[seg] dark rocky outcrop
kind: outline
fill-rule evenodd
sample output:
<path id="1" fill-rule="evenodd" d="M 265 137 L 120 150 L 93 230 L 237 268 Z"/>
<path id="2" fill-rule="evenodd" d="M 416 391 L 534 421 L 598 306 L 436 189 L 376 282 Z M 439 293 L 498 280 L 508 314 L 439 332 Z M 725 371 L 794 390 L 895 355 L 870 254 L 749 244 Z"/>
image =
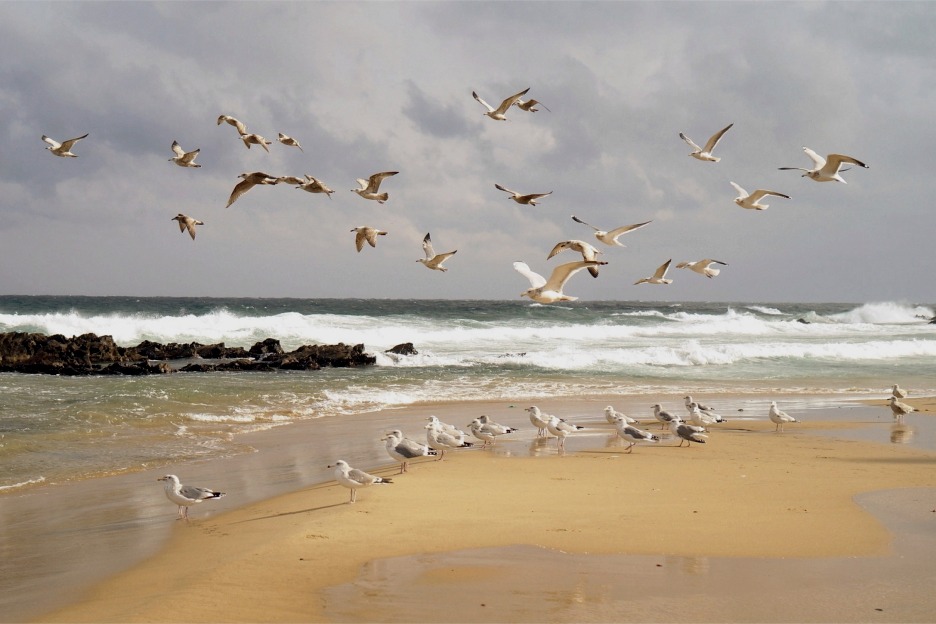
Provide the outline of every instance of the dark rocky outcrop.
<path id="1" fill-rule="evenodd" d="M 393 353 L 393 354 L 409 356 L 418 354 L 418 351 L 414 347 L 413 343 L 409 342 L 399 344 L 385 351 L 385 353 Z"/>

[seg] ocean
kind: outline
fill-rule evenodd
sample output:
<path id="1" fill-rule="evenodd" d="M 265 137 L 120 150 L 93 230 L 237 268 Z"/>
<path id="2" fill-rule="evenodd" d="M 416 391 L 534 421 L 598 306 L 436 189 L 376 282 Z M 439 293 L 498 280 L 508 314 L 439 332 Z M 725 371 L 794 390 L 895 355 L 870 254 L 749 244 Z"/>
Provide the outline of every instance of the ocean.
<path id="1" fill-rule="evenodd" d="M 935 305 L 895 302 L 856 304 L 587 302 L 548 306 L 522 301 L 245 299 L 27 296 L 0 296 L 0 331 L 74 335 L 90 332 L 112 336 L 120 346 L 133 346 L 144 340 L 248 347 L 269 337 L 278 339 L 287 351 L 304 344 L 362 343 L 378 359 L 375 367 L 299 372 L 243 372 L 179 373 L 141 377 L 66 377 L 0 373 L 0 494 L 250 451 L 240 441 L 241 434 L 327 416 L 341 418 L 422 403 L 482 400 L 516 401 L 588 395 L 665 396 L 692 394 L 710 400 L 717 395 L 828 395 L 846 398 L 884 398 L 895 382 L 919 395 L 936 395 L 936 325 L 929 324 Z M 410 341 L 419 354 L 401 357 L 384 351 Z"/>

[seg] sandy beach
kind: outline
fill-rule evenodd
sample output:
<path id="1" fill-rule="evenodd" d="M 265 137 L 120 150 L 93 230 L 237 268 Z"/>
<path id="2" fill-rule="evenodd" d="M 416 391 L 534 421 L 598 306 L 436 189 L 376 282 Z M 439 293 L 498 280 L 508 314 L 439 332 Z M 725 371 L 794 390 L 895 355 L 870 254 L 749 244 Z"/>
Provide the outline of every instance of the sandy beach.
<path id="1" fill-rule="evenodd" d="M 331 481 L 215 515 L 203 515 L 205 506 L 193 508 L 191 523 L 177 522 L 168 545 L 148 560 L 94 587 L 78 602 L 43 616 L 40 621 L 70 622 L 365 621 L 931 621 L 936 605 L 929 589 L 936 574 L 928 563 L 936 551 L 928 534 L 935 519 L 936 495 L 936 489 L 936 452 L 895 444 L 841 438 L 834 434 L 891 426 L 889 413 L 877 423 L 855 423 L 844 417 L 791 424 L 782 435 L 764 415 L 748 414 L 712 428 L 707 444 L 680 448 L 672 438 L 627 453 L 600 418 L 579 422 L 589 428 L 570 438 L 565 454 L 556 453 L 554 440 L 535 440 L 519 406 L 421 406 L 379 414 L 365 434 L 377 438 L 394 422 L 416 439 L 428 413 L 459 426 L 481 412 L 526 429 L 525 435 L 504 436 L 493 449 L 450 452 L 443 461 L 422 460 L 401 475 L 390 463 L 357 466 L 394 479 L 392 484 L 360 490 L 355 504 L 348 504 L 348 490 Z M 541 402 L 554 413 L 600 413 L 603 398 Z M 911 403 L 930 419 L 936 401 L 917 399 Z M 648 430 L 661 429 L 641 414 Z"/>

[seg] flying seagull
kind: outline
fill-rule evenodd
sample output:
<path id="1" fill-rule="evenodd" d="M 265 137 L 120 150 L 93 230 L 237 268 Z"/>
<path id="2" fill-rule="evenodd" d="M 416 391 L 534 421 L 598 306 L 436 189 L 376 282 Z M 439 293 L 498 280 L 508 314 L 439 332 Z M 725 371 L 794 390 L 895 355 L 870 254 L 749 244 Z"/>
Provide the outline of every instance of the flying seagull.
<path id="1" fill-rule="evenodd" d="M 672 260 L 671 258 L 658 267 L 654 274 L 651 277 L 643 278 L 633 284 L 637 285 L 645 283 L 652 284 L 659 284 L 666 285 L 672 283 L 673 280 L 665 277 Z"/>
<path id="2" fill-rule="evenodd" d="M 278 176 L 277 179 L 277 184 L 281 183 L 286 184 L 303 186 L 307 181 L 305 178 L 294 176 Z"/>
<path id="3" fill-rule="evenodd" d="M 472 96 L 488 110 L 483 114 L 495 120 L 506 120 L 506 113 L 508 109 L 529 91 L 529 87 L 522 91 L 503 100 L 496 109 L 491 106 L 481 98 L 473 90 Z"/>
<path id="4" fill-rule="evenodd" d="M 679 137 L 685 141 L 694 151 L 689 155 L 699 160 L 713 162 L 719 162 L 720 158 L 712 155 L 712 152 L 722 137 L 733 125 L 732 123 L 710 137 L 703 148 L 694 143 L 691 139 L 681 132 L 679 133 Z"/>
<path id="5" fill-rule="evenodd" d="M 513 104 L 522 110 L 529 112 L 538 112 L 539 109 L 534 107 L 540 105 L 544 109 L 550 112 L 550 109 L 537 100 L 533 99 L 528 100 L 524 101 L 524 100 L 518 98 Z"/>
<path id="6" fill-rule="evenodd" d="M 547 260 L 551 258 L 565 250 L 571 250 L 581 253 L 583 260 L 597 262 L 597 256 L 602 252 L 587 242 L 575 239 L 563 241 L 556 244 L 547 256 Z M 598 277 L 599 271 L 597 263 L 595 266 L 588 267 L 588 270 L 593 277 Z"/>
<path id="7" fill-rule="evenodd" d="M 334 474 L 338 483 L 345 487 L 350 489 L 350 502 L 354 503 L 356 499 L 356 489 L 366 487 L 376 484 L 388 484 L 392 483 L 392 479 L 372 475 L 361 470 L 349 467 L 351 466 L 343 460 L 339 460 L 332 466 L 327 466 L 335 468 Z"/>
<path id="8" fill-rule="evenodd" d="M 330 200 L 331 194 L 335 192 L 328 187 L 321 181 L 307 174 L 305 176 L 306 180 L 296 187 L 297 188 L 312 193 L 326 193 Z"/>
<path id="9" fill-rule="evenodd" d="M 177 216 L 170 219 L 178 221 L 180 232 L 188 231 L 190 237 L 194 240 L 196 236 L 195 225 L 204 225 L 203 221 L 195 219 L 181 213 L 180 212 Z"/>
<path id="10" fill-rule="evenodd" d="M 89 132 L 84 135 L 76 138 L 67 140 L 61 143 L 58 142 L 43 134 L 41 139 L 49 145 L 46 149 L 55 155 L 61 157 L 78 157 L 70 151 L 76 142 L 89 136 Z"/>
<path id="11" fill-rule="evenodd" d="M 280 132 L 277 140 L 284 145 L 296 147 L 300 149 L 300 151 L 304 151 L 301 146 L 297 140 L 284 134 Z"/>
<path id="12" fill-rule="evenodd" d="M 233 204 L 237 199 L 256 185 L 273 185 L 277 184 L 277 178 L 268 174 L 261 172 L 253 172 L 251 173 L 243 173 L 237 176 L 243 180 L 235 186 L 229 198 L 226 208 Z"/>
<path id="13" fill-rule="evenodd" d="M 519 204 L 529 205 L 533 206 L 537 205 L 537 200 L 548 195 L 552 194 L 552 191 L 545 193 L 521 194 L 515 191 L 513 191 L 499 184 L 495 183 L 496 188 L 509 194 L 508 199 L 512 199 Z"/>
<path id="14" fill-rule="evenodd" d="M 260 145 L 265 151 L 269 153 L 268 145 L 272 145 L 272 142 L 267 140 L 259 134 L 253 133 L 240 134 L 240 138 L 249 150 L 252 144 Z"/>
<path id="15" fill-rule="evenodd" d="M 625 245 L 619 241 L 619 237 L 624 234 L 645 226 L 653 221 L 649 221 L 630 225 L 621 226 L 610 231 L 604 231 L 572 215 L 572 218 L 575 222 L 589 226 L 595 231 L 595 237 L 601 242 L 610 246 L 619 246 L 624 247 Z"/>
<path id="16" fill-rule="evenodd" d="M 361 179 L 356 180 L 361 188 L 351 190 L 366 199 L 375 200 L 379 203 L 383 203 L 389 199 L 388 193 L 377 193 L 381 183 L 385 178 L 396 175 L 400 172 L 394 171 L 388 171 L 386 172 L 376 173 L 370 176 L 367 180 Z"/>
<path id="17" fill-rule="evenodd" d="M 727 266 L 727 263 L 712 259 L 704 259 L 692 262 L 682 262 L 677 264 L 676 268 L 682 269 L 684 268 L 689 269 L 699 274 L 712 279 L 720 273 L 720 269 L 711 267 L 713 264 L 717 264 Z"/>
<path id="18" fill-rule="evenodd" d="M 349 230 L 352 232 L 356 232 L 355 241 L 357 251 L 360 252 L 366 242 L 372 247 L 376 247 L 377 236 L 386 235 L 387 231 L 383 231 L 367 226 L 360 226 Z"/>
<path id="19" fill-rule="evenodd" d="M 807 147 L 803 147 L 803 151 L 810 157 L 814 164 L 814 169 L 807 169 L 799 167 L 780 167 L 779 170 L 799 170 L 805 172 L 801 177 L 808 177 L 815 181 L 820 182 L 837 181 L 843 183 L 847 182 L 838 174 L 848 169 L 840 169 L 844 163 L 853 164 L 865 168 L 870 168 L 866 164 L 852 157 L 839 154 L 829 154 L 825 159 L 814 151 Z"/>
<path id="20" fill-rule="evenodd" d="M 425 265 L 427 268 L 444 272 L 448 269 L 442 266 L 443 262 L 451 256 L 458 252 L 455 250 L 445 253 L 436 254 L 431 243 L 430 233 L 426 233 L 422 243 L 422 247 L 424 251 L 425 257 L 416 260 Z"/>
<path id="21" fill-rule="evenodd" d="M 217 125 L 219 125 L 226 122 L 234 127 L 237 131 L 239 136 L 247 134 L 247 129 L 246 125 L 235 118 L 227 115 L 220 115 L 217 121 Z"/>
<path id="22" fill-rule="evenodd" d="M 177 155 L 169 160 L 181 167 L 187 167 L 198 168 L 202 166 L 193 162 L 201 150 L 199 148 L 189 152 L 185 152 L 181 147 L 178 142 L 174 140 L 171 146 L 172 151 Z"/>
<path id="23" fill-rule="evenodd" d="M 178 518 L 188 520 L 188 508 L 205 500 L 223 497 L 225 493 L 205 488 L 181 484 L 177 476 L 170 474 L 159 478 L 156 480 L 165 482 L 165 494 L 170 501 L 178 505 Z"/>
<path id="24" fill-rule="evenodd" d="M 733 181 L 729 182 L 736 190 L 740 195 L 732 201 L 744 209 L 766 210 L 770 205 L 758 203 L 762 198 L 770 195 L 790 199 L 790 196 L 775 191 L 759 189 L 750 194 L 744 189 Z"/>
<path id="25" fill-rule="evenodd" d="M 521 297 L 525 296 L 539 303 L 546 304 L 554 303 L 558 301 L 576 301 L 578 297 L 570 296 L 563 293 L 563 289 L 567 281 L 576 273 L 582 269 L 607 264 L 606 262 L 588 261 L 577 261 L 555 266 L 548 280 L 531 270 L 526 263 L 518 261 L 513 263 L 514 269 L 529 280 L 531 287 L 520 294 Z"/>

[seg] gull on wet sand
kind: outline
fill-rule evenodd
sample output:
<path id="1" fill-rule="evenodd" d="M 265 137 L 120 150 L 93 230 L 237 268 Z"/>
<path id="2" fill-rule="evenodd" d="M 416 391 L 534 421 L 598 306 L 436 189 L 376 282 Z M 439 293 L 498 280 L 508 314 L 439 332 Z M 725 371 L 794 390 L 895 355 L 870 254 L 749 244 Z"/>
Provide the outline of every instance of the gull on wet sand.
<path id="1" fill-rule="evenodd" d="M 277 140 L 284 145 L 296 147 L 300 149 L 300 151 L 304 151 L 301 146 L 297 140 L 281 132 L 279 132 Z"/>
<path id="2" fill-rule="evenodd" d="M 706 443 L 707 437 L 705 434 L 705 428 L 700 426 L 683 423 L 679 418 L 674 418 L 669 424 L 670 429 L 674 436 L 678 437 L 681 440 L 679 446 L 682 447 L 684 440 L 690 447 L 692 442 L 703 444 Z"/>
<path id="3" fill-rule="evenodd" d="M 247 129 L 246 125 L 237 119 L 231 116 L 227 115 L 220 115 L 217 120 L 217 125 L 221 125 L 223 123 L 227 123 L 235 128 L 239 136 L 247 134 Z"/>
<path id="4" fill-rule="evenodd" d="M 334 474 L 338 483 L 345 487 L 350 489 L 350 503 L 354 503 L 356 499 L 356 493 L 357 489 L 377 484 L 388 484 L 393 483 L 391 479 L 370 474 L 358 469 L 350 467 L 348 463 L 343 460 L 339 460 L 332 466 L 327 466 L 335 468 Z"/>
<path id="5" fill-rule="evenodd" d="M 799 422 L 796 419 L 778 408 L 775 401 L 771 401 L 768 414 L 770 420 L 776 425 L 775 430 L 777 432 L 783 432 L 785 423 Z"/>
<path id="6" fill-rule="evenodd" d="M 509 189 L 497 183 L 493 184 L 497 189 L 506 192 L 511 196 L 507 198 L 513 200 L 519 204 L 535 206 L 537 205 L 537 200 L 552 194 L 552 191 L 545 193 L 521 194 L 515 191 Z"/>
<path id="7" fill-rule="evenodd" d="M 597 256 L 602 252 L 587 242 L 575 239 L 563 241 L 556 244 L 547 256 L 547 260 L 551 258 L 565 250 L 571 250 L 581 253 L 583 261 L 590 261 L 597 262 Z M 598 265 L 589 267 L 588 268 L 589 273 L 594 277 L 598 277 L 599 272 Z"/>
<path id="8" fill-rule="evenodd" d="M 548 431 L 547 424 L 550 417 L 542 412 L 537 406 L 532 406 L 524 409 L 528 412 L 531 424 L 537 428 L 537 437 L 544 437 L 548 436 Z"/>
<path id="9" fill-rule="evenodd" d="M 626 453 L 631 453 L 634 446 L 641 442 L 658 442 L 660 437 L 640 429 L 627 423 L 624 419 L 618 418 L 615 423 L 617 435 L 629 443 L 628 447 L 625 450 Z"/>
<path id="10" fill-rule="evenodd" d="M 349 230 L 352 232 L 356 232 L 355 240 L 355 244 L 358 252 L 360 252 L 366 242 L 372 247 L 376 247 L 377 239 L 378 236 L 386 235 L 388 232 L 367 226 L 359 226 Z"/>
<path id="11" fill-rule="evenodd" d="M 892 395 L 889 399 L 888 403 L 893 414 L 895 420 L 899 420 L 905 415 L 916 411 L 914 407 L 900 401 L 897 397 Z"/>
<path id="12" fill-rule="evenodd" d="M 241 173 L 238 177 L 242 179 L 234 188 L 229 198 L 226 208 L 233 204 L 236 200 L 256 185 L 273 185 L 277 184 L 278 178 L 262 172 L 254 172 L 250 173 Z"/>
<path id="13" fill-rule="evenodd" d="M 479 97 L 476 92 L 472 91 L 473 98 L 484 106 L 488 110 L 483 114 L 495 120 L 506 120 L 506 113 L 510 107 L 516 103 L 519 99 L 529 91 L 529 87 L 522 91 L 503 100 L 496 109 Z"/>
<path id="14" fill-rule="evenodd" d="M 740 195 L 733 200 L 738 206 L 746 209 L 761 210 L 766 210 L 770 205 L 759 203 L 760 200 L 767 196 L 775 196 L 790 199 L 792 198 L 785 194 L 769 190 L 759 189 L 750 194 L 743 188 L 731 180 L 730 183 Z"/>
<path id="15" fill-rule="evenodd" d="M 249 150 L 252 144 L 259 145 L 267 152 L 269 153 L 268 145 L 272 145 L 272 142 L 267 140 L 259 134 L 253 133 L 249 133 L 245 134 L 241 134 L 239 138 L 243 141 L 244 144 Z"/>
<path id="16" fill-rule="evenodd" d="M 477 419 L 480 423 L 490 430 L 496 435 L 500 435 L 517 432 L 517 428 L 510 427 L 496 422 L 486 415 L 480 415 Z"/>
<path id="17" fill-rule="evenodd" d="M 187 230 L 191 238 L 194 240 L 196 236 L 196 231 L 195 226 L 200 225 L 204 225 L 203 221 L 195 219 L 186 215 L 180 213 L 171 219 L 177 221 L 179 226 L 180 232 L 184 232 Z"/>
<path id="18" fill-rule="evenodd" d="M 178 506 L 178 518 L 188 520 L 188 508 L 203 501 L 225 496 L 225 493 L 216 491 L 206 488 L 180 484 L 178 476 L 171 474 L 159 478 L 156 480 L 166 482 L 164 487 L 167 498 Z"/>
<path id="19" fill-rule="evenodd" d="M 652 284 L 659 284 L 666 285 L 672 283 L 673 280 L 665 277 L 672 260 L 671 258 L 658 267 L 653 275 L 649 277 L 642 278 L 633 284 L 637 285 L 645 283 Z"/>
<path id="20" fill-rule="evenodd" d="M 386 171 L 371 175 L 367 180 L 363 179 L 357 179 L 360 188 L 351 190 L 363 198 L 376 201 L 381 204 L 385 202 L 389 199 L 388 193 L 377 193 L 382 182 L 385 178 L 396 175 L 400 172 L 394 171 Z"/>
<path id="21" fill-rule="evenodd" d="M 630 417 L 623 413 L 616 410 L 610 404 L 604 408 L 605 418 L 609 424 L 616 425 L 618 421 L 622 421 L 627 425 L 632 425 L 639 424 L 638 420 Z"/>
<path id="22" fill-rule="evenodd" d="M 557 450 L 564 450 L 565 439 L 570 434 L 585 429 L 585 427 L 570 423 L 553 415 L 549 419 L 546 424 L 547 430 L 557 437 Z"/>
<path id="23" fill-rule="evenodd" d="M 693 150 L 689 155 L 701 161 L 715 162 L 719 162 L 721 158 L 711 155 L 714 149 L 723 136 L 733 125 L 732 123 L 716 133 L 709 138 L 704 147 L 700 147 L 682 132 L 679 133 L 679 137 L 687 143 Z"/>
<path id="24" fill-rule="evenodd" d="M 624 247 L 625 245 L 619 241 L 619 237 L 624 234 L 645 226 L 653 221 L 649 221 L 630 225 L 621 226 L 610 231 L 605 231 L 582 220 L 573 215 L 572 218 L 575 222 L 586 225 L 594 230 L 596 239 L 605 244 L 611 246 L 619 246 Z"/>
<path id="25" fill-rule="evenodd" d="M 422 246 L 425 257 L 416 260 L 426 266 L 427 268 L 444 272 L 448 269 L 442 265 L 446 259 L 457 253 L 457 249 L 450 252 L 436 254 L 431 243 L 430 233 L 427 233 L 423 239 Z"/>
<path id="26" fill-rule="evenodd" d="M 434 416 L 429 416 L 429 422 L 426 426 L 427 436 L 427 445 L 431 448 L 439 452 L 439 460 L 444 459 L 445 450 L 450 450 L 473 447 L 472 443 L 465 440 L 466 434 L 462 431 L 453 426 L 441 422 Z"/>
<path id="27" fill-rule="evenodd" d="M 438 452 L 428 446 L 407 438 L 403 434 L 400 430 L 393 430 L 383 439 L 386 443 L 386 450 L 391 459 L 400 463 L 400 473 L 408 472 L 408 464 L 410 460 L 422 457 L 437 456 Z"/>
<path id="28" fill-rule="evenodd" d="M 193 162 L 201 150 L 199 148 L 189 152 L 185 152 L 181 147 L 178 142 L 174 140 L 171 146 L 172 151 L 177 155 L 168 160 L 174 162 L 179 166 L 197 168 L 202 166 Z"/>
<path id="29" fill-rule="evenodd" d="M 486 416 L 482 416 L 473 420 L 468 426 L 472 434 L 478 439 L 483 441 L 482 448 L 485 448 L 489 443 L 493 446 L 496 442 L 497 436 L 515 432 L 516 429 L 495 423 Z M 483 422 L 481 418 L 483 418 L 488 422 Z"/>
<path id="30" fill-rule="evenodd" d="M 652 406 L 654 417 L 657 421 L 661 423 L 661 429 L 666 428 L 669 424 L 675 420 L 679 419 L 667 411 L 663 410 L 661 404 L 657 403 Z"/>
<path id="31" fill-rule="evenodd" d="M 84 134 L 86 135 L 67 140 L 61 143 L 58 142 L 45 135 L 42 135 L 42 141 L 48 144 L 47 150 L 59 157 L 76 157 L 78 156 L 70 151 L 76 142 L 89 136 L 89 133 Z"/>
<path id="32" fill-rule="evenodd" d="M 320 180 L 306 174 L 305 177 L 305 181 L 301 182 L 296 188 L 312 193 L 325 193 L 331 199 L 331 194 L 335 192 L 327 186 Z"/>
<path id="33" fill-rule="evenodd" d="M 555 266 L 548 280 L 540 275 L 532 271 L 526 263 L 518 261 L 513 263 L 514 269 L 529 280 L 531 287 L 520 294 L 521 297 L 525 296 L 540 304 L 548 304 L 560 301 L 576 301 L 578 297 L 570 296 L 563 293 L 563 289 L 567 281 L 576 273 L 583 269 L 606 264 L 606 262 L 584 261 L 577 261 Z"/>
<path id="34" fill-rule="evenodd" d="M 689 414 L 689 419 L 692 424 L 699 427 L 705 428 L 710 425 L 717 423 L 726 422 L 726 420 L 716 413 L 709 411 L 702 411 L 697 404 L 693 402 L 688 408 Z"/>
<path id="35" fill-rule="evenodd" d="M 803 147 L 803 150 L 813 162 L 814 166 L 812 169 L 808 169 L 799 167 L 780 167 L 779 170 L 796 170 L 803 171 L 802 177 L 808 177 L 813 180 L 819 182 L 838 181 L 836 182 L 847 183 L 840 175 L 841 172 L 846 170 L 841 169 L 843 164 L 853 164 L 863 168 L 870 168 L 866 164 L 852 157 L 839 154 L 829 154 L 825 159 L 814 151 L 807 147 Z"/>
<path id="36" fill-rule="evenodd" d="M 712 259 L 702 259 L 702 260 L 690 262 L 682 262 L 677 264 L 676 268 L 681 269 L 689 269 L 699 274 L 712 279 L 720 273 L 720 269 L 711 267 L 711 265 L 716 264 L 724 266 L 727 266 L 727 263 Z"/>

